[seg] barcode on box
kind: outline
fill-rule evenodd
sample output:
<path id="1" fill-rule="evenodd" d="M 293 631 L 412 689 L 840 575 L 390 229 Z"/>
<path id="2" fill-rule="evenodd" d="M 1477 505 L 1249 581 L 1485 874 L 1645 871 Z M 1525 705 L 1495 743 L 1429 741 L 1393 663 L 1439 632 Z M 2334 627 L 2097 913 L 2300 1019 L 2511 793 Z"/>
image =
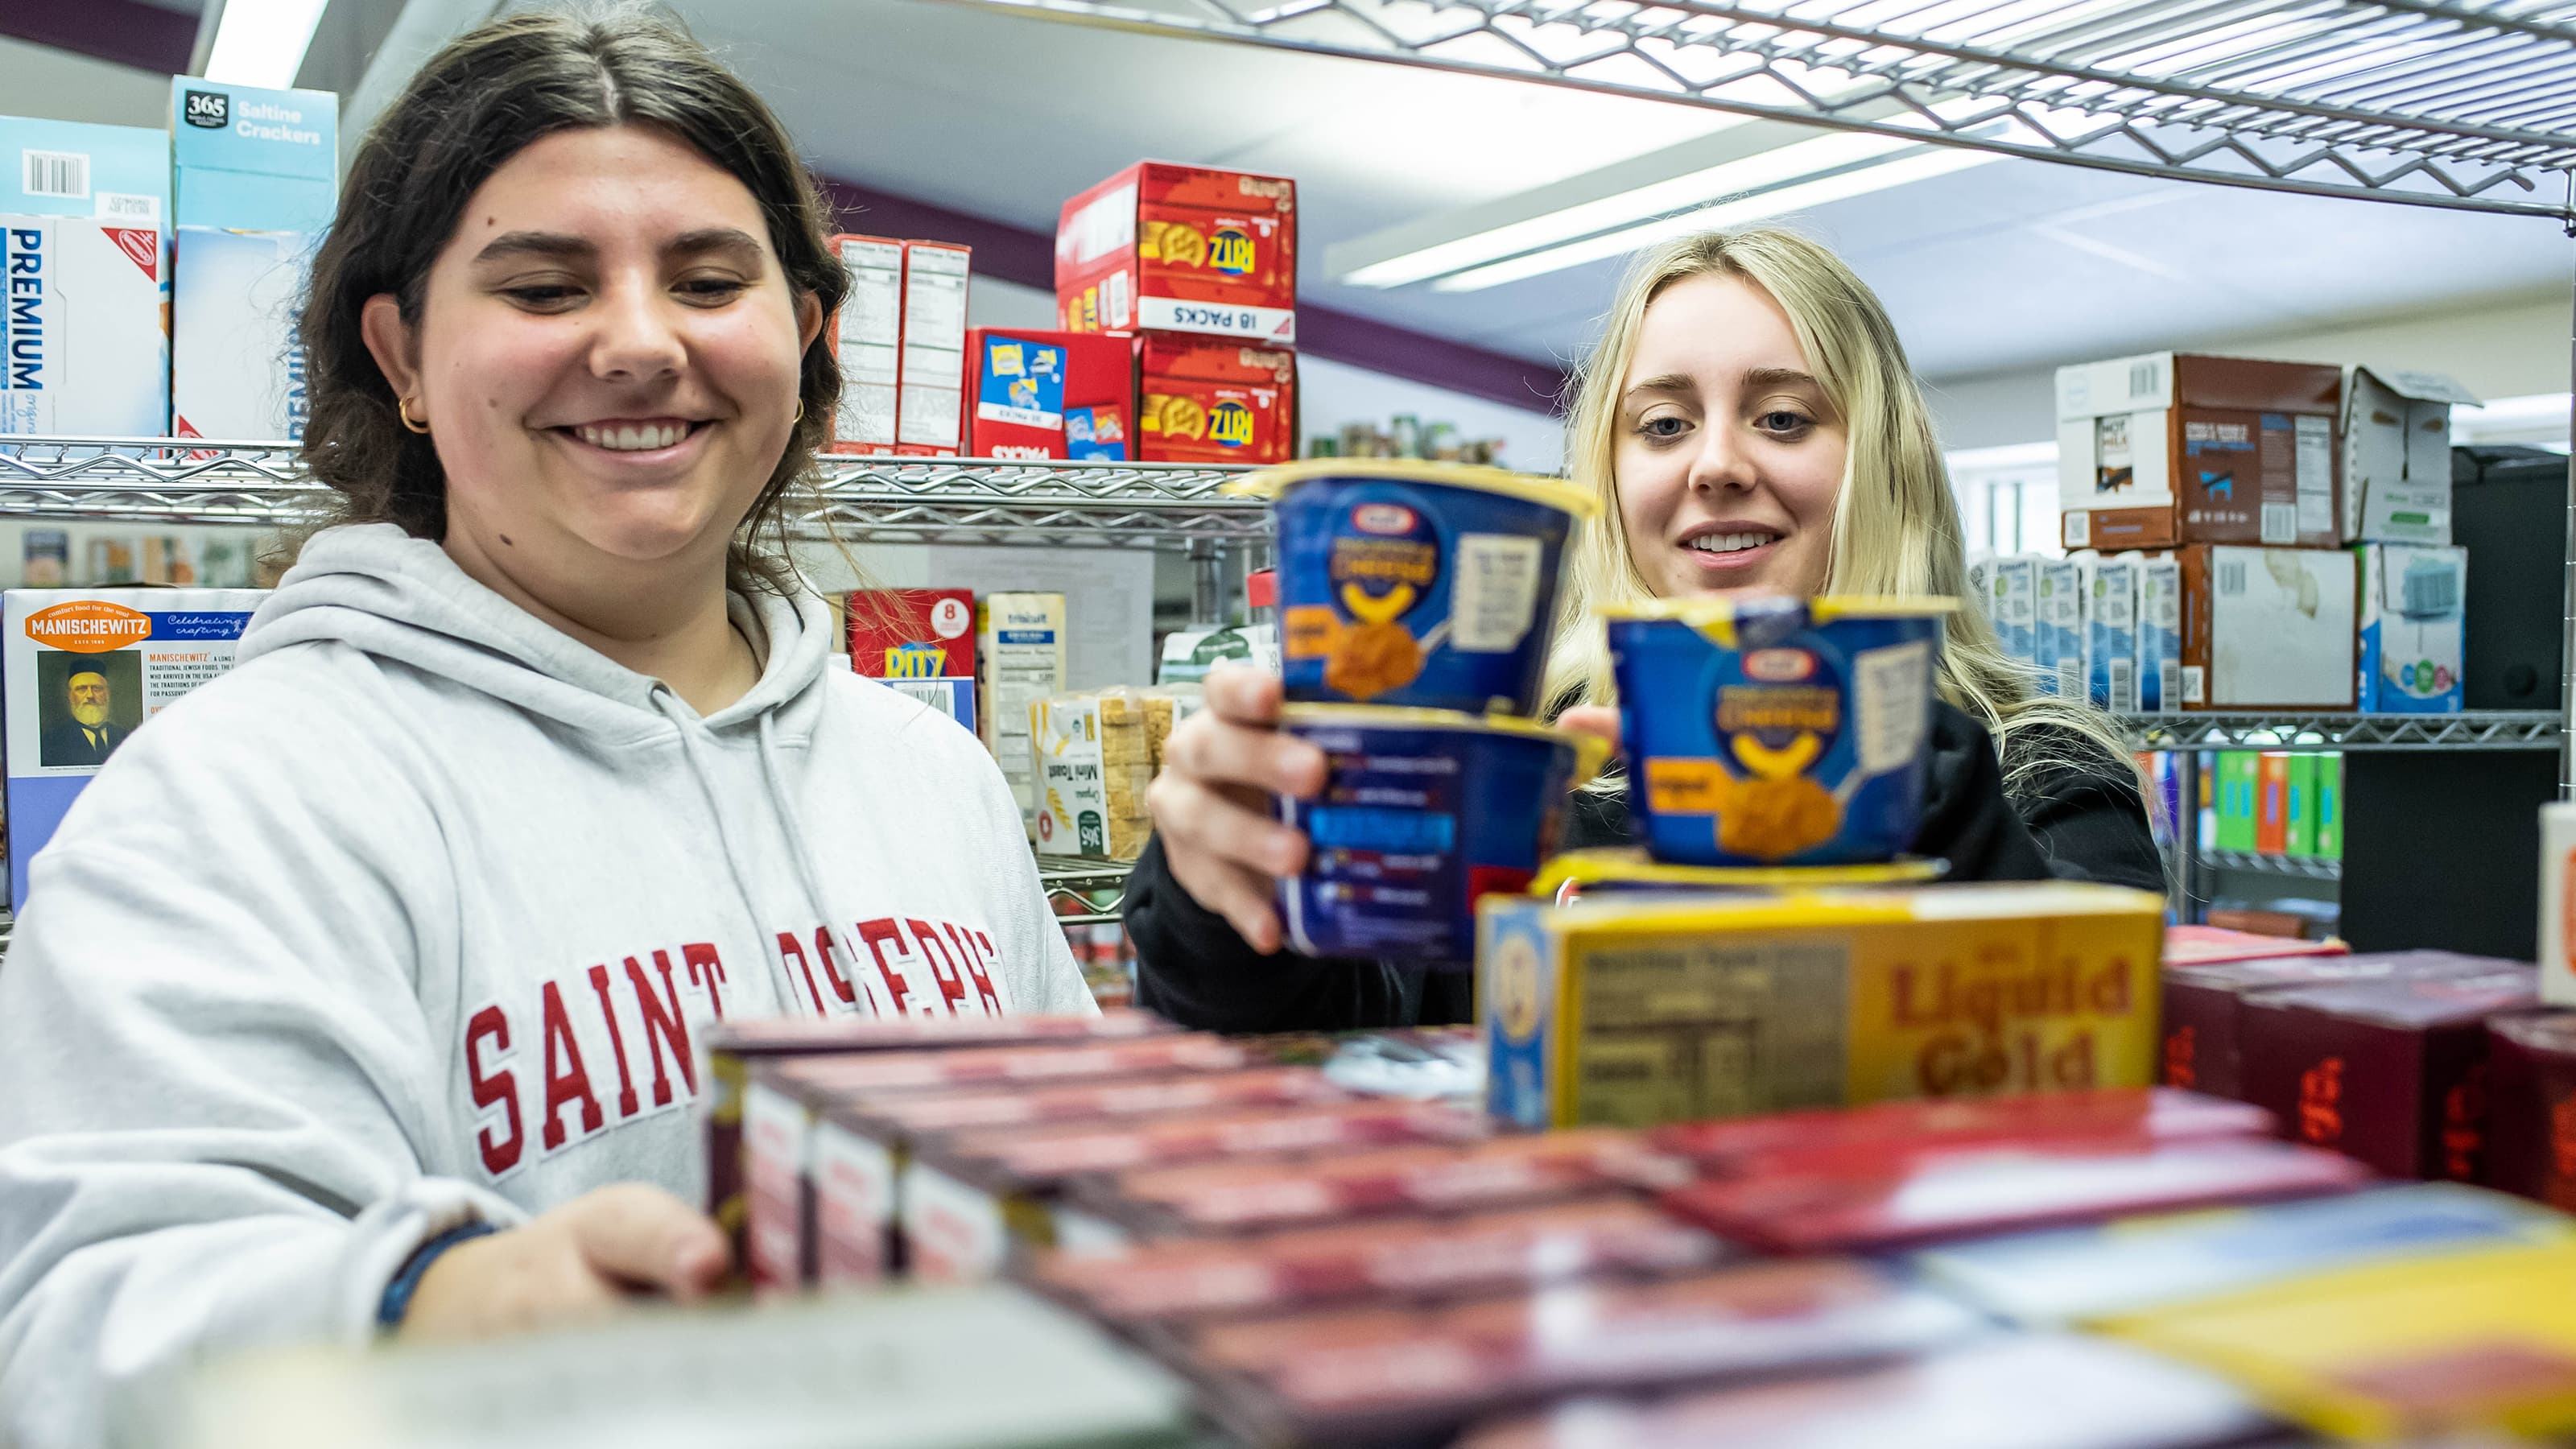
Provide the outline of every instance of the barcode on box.
<path id="1" fill-rule="evenodd" d="M 2161 711 L 2170 711 L 2176 709 L 2183 696 L 2180 665 L 2167 661 L 2158 667 L 2159 697 L 2158 706 Z"/>
<path id="2" fill-rule="evenodd" d="M 2242 559 L 2220 560 L 2217 565 L 2218 594 L 2223 597 L 2235 597 L 2245 595 L 2247 586 L 2246 563 Z"/>
<path id="3" fill-rule="evenodd" d="M 2184 703 L 2190 705 L 2204 704 L 2204 682 L 2205 672 L 2203 666 L 2185 666 L 2181 669 L 2182 679 L 2182 698 Z"/>
<path id="4" fill-rule="evenodd" d="M 2111 660 L 2109 666 L 2108 709 L 2116 713 L 2135 713 L 2137 709 L 2135 668 L 2132 662 L 2125 660 Z"/>
<path id="5" fill-rule="evenodd" d="M 22 191 L 29 195 L 85 200 L 90 194 L 90 158 L 87 154 L 30 150 L 22 151 Z"/>
<path id="6" fill-rule="evenodd" d="M 2161 393 L 2160 368 L 2158 361 L 2151 359 L 2132 364 L 2129 373 L 2129 396 L 2134 399 L 2149 397 Z"/>
<path id="7" fill-rule="evenodd" d="M 2063 516 L 2063 545 L 2070 549 L 2089 548 L 2089 513 L 2082 511 L 2072 511 Z"/>
<path id="8" fill-rule="evenodd" d="M 2291 545 L 2298 540 L 2298 512 L 2296 503 L 2264 503 L 2260 510 L 2260 540 L 2267 545 Z"/>

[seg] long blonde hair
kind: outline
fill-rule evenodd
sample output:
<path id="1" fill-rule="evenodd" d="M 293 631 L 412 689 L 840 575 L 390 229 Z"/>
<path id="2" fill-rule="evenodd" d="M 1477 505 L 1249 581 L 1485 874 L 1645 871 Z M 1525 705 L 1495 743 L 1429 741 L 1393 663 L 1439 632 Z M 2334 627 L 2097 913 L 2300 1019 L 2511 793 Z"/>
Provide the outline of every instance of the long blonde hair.
<path id="1" fill-rule="evenodd" d="M 1849 444 L 1833 519 L 1826 593 L 1962 597 L 1967 589 L 1964 545 L 1956 506 L 1928 412 L 1895 329 L 1872 291 L 1826 246 L 1787 230 L 1763 228 L 1687 236 L 1640 255 L 1621 286 L 1599 342 L 1576 378 L 1566 440 L 1568 476 L 1598 494 L 1604 508 L 1569 551 L 1558 630 L 1547 673 L 1547 697 L 1556 706 L 1616 703 L 1616 688 L 1598 606 L 1654 597 L 1630 550 L 1618 504 L 1615 465 L 1622 389 L 1648 306 L 1670 283 L 1709 273 L 1738 277 L 1762 289 L 1784 309 L 1827 401 L 1843 422 Z M 1972 604 L 1949 618 L 1937 680 L 1942 695 L 1992 731 L 2011 791 L 2024 794 L 2039 771 L 2080 762 L 2029 732 L 2050 726 L 2098 746 L 2110 762 L 2128 758 L 2108 716 L 2085 702 L 2036 693 L 2031 670 L 2007 657 L 1983 612 Z"/>

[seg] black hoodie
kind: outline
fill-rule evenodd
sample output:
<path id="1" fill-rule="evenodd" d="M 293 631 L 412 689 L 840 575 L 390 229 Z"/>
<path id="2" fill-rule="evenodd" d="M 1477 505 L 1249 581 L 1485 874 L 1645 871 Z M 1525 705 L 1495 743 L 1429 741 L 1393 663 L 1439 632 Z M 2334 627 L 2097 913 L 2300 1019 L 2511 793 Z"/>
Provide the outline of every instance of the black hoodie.
<path id="1" fill-rule="evenodd" d="M 1472 973 L 1364 960 L 1309 958 L 1285 952 L 1257 954 L 1222 917 L 1203 908 L 1171 876 L 1158 839 L 1149 841 L 1130 876 L 1122 913 L 1139 958 L 1138 1003 L 1189 1027 L 1228 1032 L 1327 1030 L 1464 1022 L 1471 1018 Z M 2089 763 L 2041 768 L 2015 799 L 2008 798 L 1993 743 L 1983 725 L 1946 703 L 1935 702 L 1925 816 L 1914 853 L 1946 859 L 1951 881 L 2083 879 L 2163 892 L 2163 866 L 2135 779 L 2127 764 L 2077 736 L 2039 726 L 2015 733 L 2015 745 Z M 1565 831 L 1568 849 L 1632 843 L 1624 795 L 1577 792 Z"/>

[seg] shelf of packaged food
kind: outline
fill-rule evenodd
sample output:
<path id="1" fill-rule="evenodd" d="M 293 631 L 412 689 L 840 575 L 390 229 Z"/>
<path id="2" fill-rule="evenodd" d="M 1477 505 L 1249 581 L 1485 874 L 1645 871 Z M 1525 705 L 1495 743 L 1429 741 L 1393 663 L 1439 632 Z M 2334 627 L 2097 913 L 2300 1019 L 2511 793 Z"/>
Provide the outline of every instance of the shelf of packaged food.
<path id="1" fill-rule="evenodd" d="M 1041 882 L 1051 903 L 1070 902 L 1079 908 L 1071 914 L 1059 911 L 1057 919 L 1063 926 L 1118 922 L 1123 904 L 1123 891 L 1132 862 L 1097 858 L 1040 856 L 1037 863 Z M 1098 898 L 1106 892 L 1117 892 L 1121 895 L 1104 903 Z"/>
<path id="2" fill-rule="evenodd" d="M 2477 711 L 2446 715 L 2322 713 L 2234 713 L 2123 715 L 2118 719 L 2131 750 L 2155 752 L 2257 748 L 2329 751 L 2490 750 L 2556 750 L 2561 742 L 2561 716 L 2555 711 Z"/>
<path id="3" fill-rule="evenodd" d="M 2196 853 L 2203 868 L 2246 871 L 2308 880 L 2338 882 L 2342 879 L 2342 863 L 2339 859 L 2291 856 L 2268 853 L 2205 848 Z"/>
<path id="4" fill-rule="evenodd" d="M 1129 463 L 856 457 L 820 455 L 818 497 L 792 510 L 797 533 L 818 539 L 830 532 L 875 542 L 1030 542 L 1146 545 L 1189 540 L 1265 541 L 1270 534 L 1266 504 L 1222 491 L 1247 468 Z M 303 475 L 299 446 L 287 443 L 0 436 L 0 517 L 293 527 L 322 515 L 334 494 Z"/>
<path id="5" fill-rule="evenodd" d="M 1867 0 L 1612 0 L 1296 0 L 1136 0 L 954 0 L 1010 14 L 1472 74 L 1703 106 L 1739 114 L 2169 179 L 2568 219 L 2576 146 L 2564 97 L 2576 88 L 2576 36 L 2565 7 L 2430 0 L 2345 0 L 2290 12 L 2255 3 L 2133 0 L 2060 7 L 1995 0 L 1890 7 Z"/>

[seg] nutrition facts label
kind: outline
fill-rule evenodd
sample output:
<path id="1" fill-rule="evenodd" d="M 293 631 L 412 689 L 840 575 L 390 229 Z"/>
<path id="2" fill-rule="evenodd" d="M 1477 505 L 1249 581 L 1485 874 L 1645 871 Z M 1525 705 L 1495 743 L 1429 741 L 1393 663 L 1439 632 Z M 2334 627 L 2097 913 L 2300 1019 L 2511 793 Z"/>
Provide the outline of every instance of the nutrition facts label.
<path id="1" fill-rule="evenodd" d="M 1501 653 L 1517 648 L 1533 623 L 1540 581 L 1542 545 L 1535 537 L 1491 534 L 1466 534 L 1459 537 L 1454 554 L 1449 647 L 1468 653 Z"/>
<path id="2" fill-rule="evenodd" d="M 1845 1090 L 1848 951 L 1829 941 L 1731 941 L 1674 937 L 1584 951 L 1574 970 L 1580 983 L 1580 1013 L 1563 1026 L 1577 1026 L 1575 1121 L 1585 1125 L 1642 1125 L 1841 1104 Z"/>

